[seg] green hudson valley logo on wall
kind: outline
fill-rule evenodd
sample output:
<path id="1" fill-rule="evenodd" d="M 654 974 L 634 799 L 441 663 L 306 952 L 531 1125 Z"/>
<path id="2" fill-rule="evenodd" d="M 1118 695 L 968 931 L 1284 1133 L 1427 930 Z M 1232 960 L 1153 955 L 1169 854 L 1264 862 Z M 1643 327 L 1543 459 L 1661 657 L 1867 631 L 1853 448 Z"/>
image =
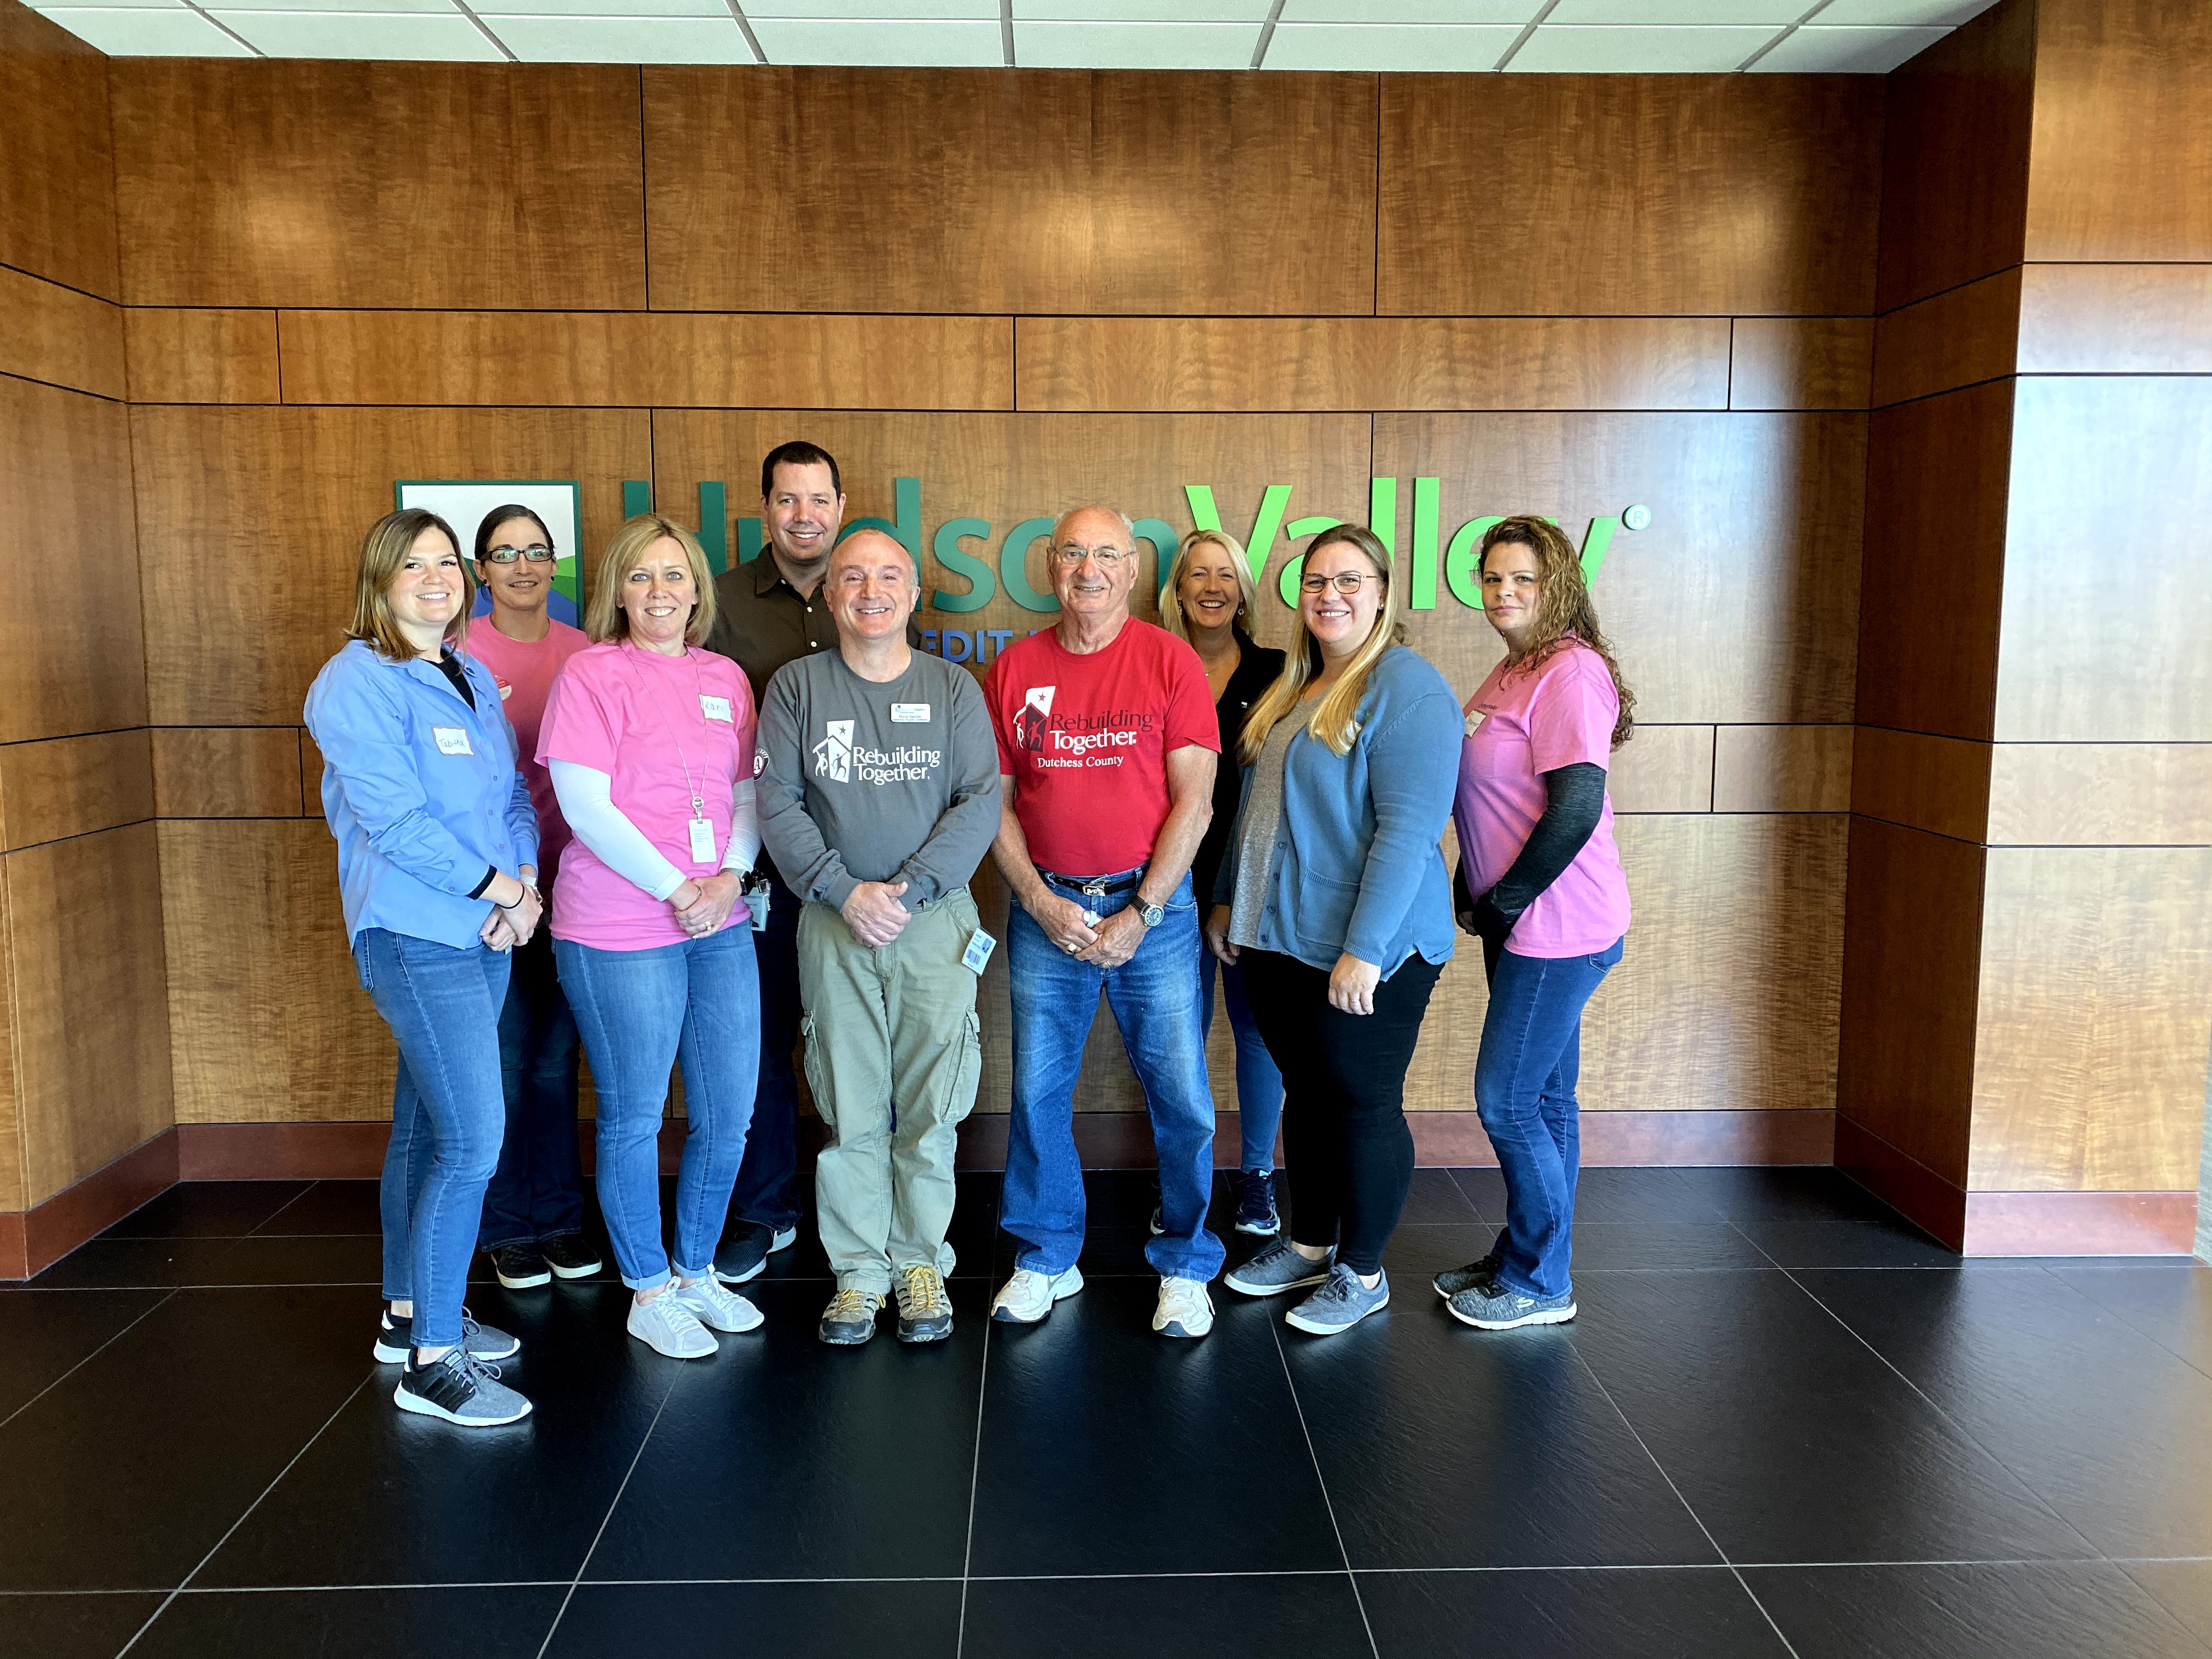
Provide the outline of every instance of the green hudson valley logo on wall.
<path id="1" fill-rule="evenodd" d="M 1049 537 L 1054 516 L 1025 518 L 1006 528 L 1001 538 L 991 521 L 966 515 L 942 519 L 925 541 L 922 483 L 917 477 L 896 477 L 893 483 L 893 516 L 849 519 L 839 538 L 862 528 L 878 528 L 900 542 L 914 557 L 926 586 L 933 579 L 925 555 L 937 565 L 936 575 L 965 586 L 926 590 L 925 605 L 939 612 L 955 616 L 981 611 L 1002 592 L 1015 607 L 1043 617 L 1057 612 L 1057 600 L 1029 580 L 1032 545 Z M 1503 515 L 1477 515 L 1443 537 L 1441 480 L 1413 477 L 1409 546 L 1401 558 L 1396 539 L 1400 479 L 1371 478 L 1367 523 L 1405 569 L 1407 606 L 1415 611 L 1437 610 L 1443 593 L 1468 609 L 1482 607 L 1476 564 L 1480 538 Z M 731 517 L 724 482 L 700 483 L 696 521 L 710 566 L 716 574 L 759 557 L 766 543 L 759 517 Z M 1278 539 L 1298 540 L 1344 522 L 1327 514 L 1289 517 L 1293 486 L 1270 483 L 1241 536 L 1255 582 L 1262 580 Z M 1640 504 L 1589 521 L 1582 540 L 1581 562 L 1587 579 L 1595 580 L 1616 532 L 1648 528 L 1651 511 Z M 952 660 L 986 661 L 1022 629 L 924 629 L 925 642 Z M 1154 548 L 1156 579 L 1164 577 L 1182 533 L 1161 517 L 1135 518 L 1136 537 Z M 1210 484 L 1182 486 L 1193 526 L 1239 533 L 1224 518 Z M 624 516 L 654 510 L 651 483 L 631 479 L 622 485 Z M 1285 561 L 1273 589 L 1285 606 L 1295 606 L 1301 559 Z"/>

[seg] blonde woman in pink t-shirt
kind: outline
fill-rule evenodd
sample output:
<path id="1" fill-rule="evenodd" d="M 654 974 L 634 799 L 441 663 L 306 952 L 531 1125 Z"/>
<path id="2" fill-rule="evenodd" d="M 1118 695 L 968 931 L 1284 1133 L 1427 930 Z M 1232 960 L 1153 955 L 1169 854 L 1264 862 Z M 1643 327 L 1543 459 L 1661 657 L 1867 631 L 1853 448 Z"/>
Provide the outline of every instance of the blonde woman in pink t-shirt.
<path id="1" fill-rule="evenodd" d="M 1462 927 L 1481 939 L 1491 992 L 1474 1083 L 1480 1116 L 1498 1158 L 1507 1191 L 1507 1224 L 1487 1257 L 1434 1279 L 1455 1319 L 1485 1330 L 1564 1322 L 1576 1316 L 1570 1269 L 1573 1210 L 1579 1170 L 1577 1081 L 1581 1014 L 1589 998 L 1621 954 L 1631 912 L 1606 786 L 1611 751 L 1629 737 L 1634 702 L 1600 628 L 1575 549 L 1558 526 L 1538 516 L 1504 519 L 1484 535 L 1480 567 L 1485 613 L 1508 651 L 1468 703 L 1454 818 L 1462 853 L 1454 902 Z"/>

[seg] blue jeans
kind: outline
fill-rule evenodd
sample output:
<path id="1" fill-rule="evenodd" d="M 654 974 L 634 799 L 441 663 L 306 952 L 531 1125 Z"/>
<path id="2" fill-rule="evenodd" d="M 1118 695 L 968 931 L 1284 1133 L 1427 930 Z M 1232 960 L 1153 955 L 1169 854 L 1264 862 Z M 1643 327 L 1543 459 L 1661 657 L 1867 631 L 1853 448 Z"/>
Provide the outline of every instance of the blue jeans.
<path id="1" fill-rule="evenodd" d="M 1284 1096 L 1283 1078 L 1267 1047 L 1251 1010 L 1242 964 L 1222 964 L 1206 945 L 1201 934 L 1198 948 L 1200 1034 L 1211 1031 L 1218 970 L 1224 991 L 1235 1050 L 1237 1090 L 1242 1141 L 1240 1167 L 1243 1170 L 1273 1172 L 1274 1148 L 1282 1115 Z"/>
<path id="2" fill-rule="evenodd" d="M 673 1270 L 690 1279 L 710 1271 L 744 1147 L 754 1103 L 760 1035 L 758 975 L 750 928 L 740 922 L 707 937 L 644 950 L 613 951 L 556 939 L 554 947 L 562 985 L 574 1008 L 598 1092 L 596 1184 L 623 1282 L 636 1291 L 667 1283 L 672 1263 L 661 1239 L 658 1143 L 672 1066 L 680 1060 L 688 1116 L 676 1194 Z"/>
<path id="3" fill-rule="evenodd" d="M 1200 924 L 1188 876 L 1168 903 L 1164 921 L 1146 937 L 1128 962 L 1110 971 L 1073 959 L 1054 945 L 1018 902 L 1010 906 L 1007 946 L 1012 1007 L 1011 1124 L 1001 1207 L 1001 1225 L 1027 1246 L 1017 1257 L 1019 1268 L 1057 1275 L 1077 1262 L 1085 1232 L 1085 1198 L 1073 1131 L 1073 1097 L 1102 988 L 1146 1097 L 1157 1151 L 1164 1231 L 1146 1246 L 1146 1260 L 1161 1276 L 1209 1281 L 1223 1265 L 1224 1247 L 1204 1224 L 1212 1191 L 1213 1108 L 1189 969 Z M 1135 889 L 1088 900 L 1075 884 L 1047 879 L 1053 895 L 1084 903 L 1103 918 L 1129 906 Z"/>
<path id="4" fill-rule="evenodd" d="M 1503 1255 L 1498 1280 L 1507 1290 L 1546 1299 L 1571 1292 L 1571 1224 L 1579 1166 L 1578 1109 L 1576 1094 L 1579 1067 L 1580 1021 L 1587 1001 L 1622 954 L 1622 940 L 1586 957 L 1541 958 L 1501 951 L 1491 972 L 1491 996 L 1476 1063 L 1474 1091 L 1480 1120 L 1499 1160 L 1507 1194 L 1507 1223 L 1498 1242 Z"/>
<path id="5" fill-rule="evenodd" d="M 448 1346 L 460 1343 L 467 1271 L 477 1242 L 483 1193 L 499 1157 L 505 1121 L 497 1027 L 510 973 L 509 957 L 479 945 L 465 950 L 380 928 L 366 928 L 353 942 L 357 974 L 378 1012 L 392 1030 L 398 1048 L 392 1128 L 380 1189 L 385 1298 L 413 1303 L 413 1340 L 422 1347 Z"/>
<path id="6" fill-rule="evenodd" d="M 510 953 L 512 969 L 498 1030 L 504 1092 L 505 1135 L 496 1170 L 485 1193 L 477 1242 L 485 1249 L 538 1242 L 581 1231 L 584 1195 L 577 1133 L 579 1036 L 574 1018 L 558 982 L 549 932 L 543 926 L 529 943 Z"/>

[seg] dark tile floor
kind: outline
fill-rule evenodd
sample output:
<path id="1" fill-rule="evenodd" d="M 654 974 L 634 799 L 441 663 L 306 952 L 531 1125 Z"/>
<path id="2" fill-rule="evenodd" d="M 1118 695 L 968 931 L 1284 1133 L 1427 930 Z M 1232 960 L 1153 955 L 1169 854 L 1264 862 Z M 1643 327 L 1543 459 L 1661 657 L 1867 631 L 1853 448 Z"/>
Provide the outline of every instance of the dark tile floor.
<path id="1" fill-rule="evenodd" d="M 0 1655 L 343 1656 L 461 1650 L 489 1659 L 734 1650 L 795 1659 L 821 1656 L 1446 1656 L 2008 1659 L 2212 1656 L 2212 1270 L 2185 1261 L 1960 1263 L 1827 1170 L 1593 1170 L 1583 1176 L 1575 1325 L 1489 1336 L 1448 1320 L 1425 1278 L 1486 1249 L 1503 1205 L 1496 1172 L 1423 1170 L 1389 1256 L 1395 1305 L 1346 1337 L 1316 1341 L 1224 1290 L 1206 1342 L 1152 1338 L 1143 1173 L 1094 1174 L 1088 1289 L 1037 1328 L 990 1326 L 984 1311 L 1010 1251 L 995 1229 L 996 1177 L 963 1176 L 955 1340 L 936 1348 L 825 1349 L 811 1335 L 828 1274 L 810 1228 L 755 1288 L 769 1323 L 703 1364 L 665 1361 L 623 1335 L 625 1293 L 611 1277 L 508 1296 L 483 1275 L 474 1307 L 526 1342 L 510 1373 L 538 1406 L 526 1425 L 476 1436 L 397 1412 L 368 1352 L 379 1256 L 374 1187 L 362 1182 L 179 1187 L 0 1303 Z"/>

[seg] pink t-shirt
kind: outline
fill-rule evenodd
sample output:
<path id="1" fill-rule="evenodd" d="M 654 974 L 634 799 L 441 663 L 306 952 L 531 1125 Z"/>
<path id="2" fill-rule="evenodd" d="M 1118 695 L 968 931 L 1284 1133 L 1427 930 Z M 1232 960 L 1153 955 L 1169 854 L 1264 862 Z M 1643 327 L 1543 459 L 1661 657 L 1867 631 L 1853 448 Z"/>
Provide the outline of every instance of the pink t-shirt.
<path id="1" fill-rule="evenodd" d="M 1467 703 L 1468 731 L 1462 746 L 1454 816 L 1469 895 L 1479 897 L 1506 873 L 1521 852 L 1548 801 L 1541 774 L 1577 763 L 1610 768 L 1611 733 L 1619 714 L 1619 697 L 1605 663 L 1595 653 L 1571 640 L 1531 672 L 1508 673 L 1501 662 Z M 1609 792 L 1594 832 L 1566 870 L 1519 916 L 1504 948 L 1534 958 L 1579 956 L 1601 951 L 1626 934 L 1632 917 L 1627 887 L 1615 845 Z"/>
<path id="2" fill-rule="evenodd" d="M 473 617 L 467 627 L 466 650 L 491 670 L 500 690 L 503 710 L 516 735 L 519 757 L 538 823 L 540 846 L 538 870 L 541 886 L 550 891 L 556 877 L 560 854 L 570 839 L 544 765 L 537 757 L 540 727 L 547 697 L 557 672 L 568 658 L 588 647 L 588 638 L 578 629 L 550 617 L 547 637 L 534 642 L 518 641 L 498 631 L 489 614 Z"/>
<path id="3" fill-rule="evenodd" d="M 749 684 L 734 661 L 696 647 L 675 659 L 618 642 L 589 646 L 569 659 L 555 682 L 544 714 L 536 756 L 541 763 L 559 760 L 597 769 L 611 776 L 611 800 L 677 869 L 695 878 L 714 875 L 728 846 L 734 783 L 753 776 L 757 722 Z M 605 950 L 641 950 L 681 943 L 687 938 L 669 907 L 608 867 L 580 840 L 570 845 L 553 899 L 553 937 Z M 695 792 L 714 833 L 710 858 L 694 859 L 690 830 Z M 750 910 L 740 900 L 725 926 L 749 922 Z"/>

